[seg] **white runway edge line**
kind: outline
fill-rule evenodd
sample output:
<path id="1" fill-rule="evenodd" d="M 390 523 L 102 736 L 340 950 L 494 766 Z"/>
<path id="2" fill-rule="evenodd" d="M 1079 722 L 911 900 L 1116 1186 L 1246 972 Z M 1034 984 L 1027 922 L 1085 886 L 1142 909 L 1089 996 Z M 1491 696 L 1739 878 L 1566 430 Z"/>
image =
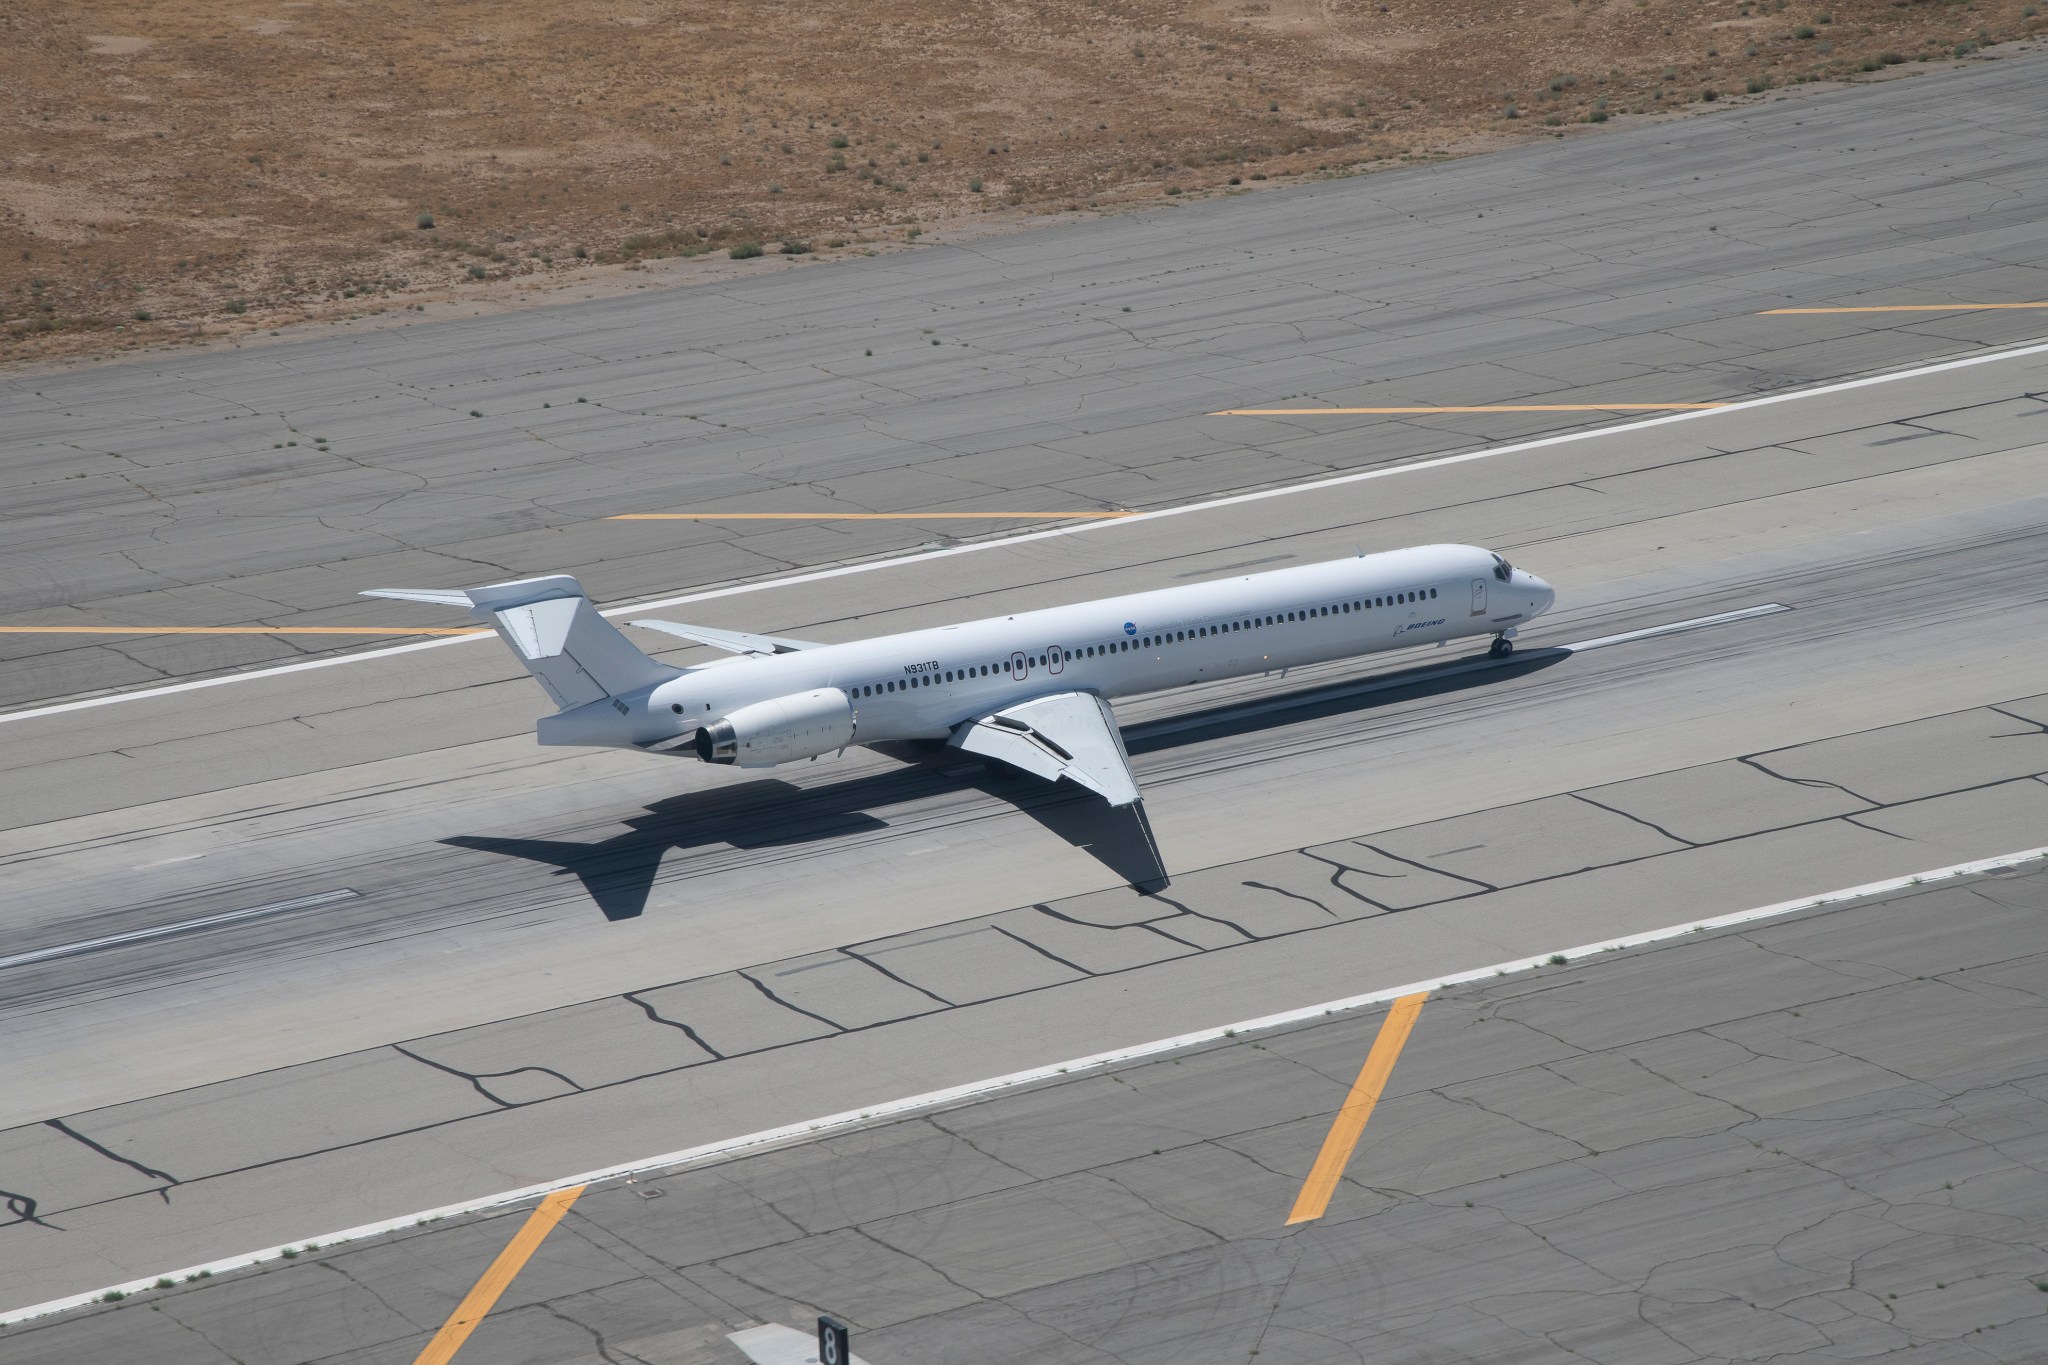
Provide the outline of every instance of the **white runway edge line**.
<path id="1" fill-rule="evenodd" d="M 2022 346 L 1734 402 L 1718 408 L 1678 412 L 1644 420 L 1599 427 L 1151 511 L 1115 519 L 1065 524 L 997 539 L 772 578 L 604 609 L 601 614 L 612 617 L 929 562 L 933 560 L 1066 536 L 1089 534 L 1160 518 L 1203 512 L 1598 438 L 1626 434 L 1680 422 L 1704 420 L 1764 407 L 2047 353 L 2048 341 L 2035 341 Z M 1 714 L 0 724 L 424 651 L 490 639 L 489 635 L 445 637 L 292 664 L 88 698 Z"/>
<path id="2" fill-rule="evenodd" d="M 359 898 L 360 893 L 351 888 L 335 890 L 185 921 L 39 949 L 0 958 L 0 970 L 99 951 L 105 949 L 198 931 L 257 918 L 316 907 Z"/>
<path id="3" fill-rule="evenodd" d="M 1118 1065 L 1253 1032 L 1317 1020 L 1325 1016 L 1549 965 L 1556 955 L 1574 962 L 1583 957 L 1679 939 L 1692 934 L 1754 922 L 1833 904 L 1910 889 L 1918 885 L 2009 868 L 2048 857 L 2048 845 L 1860 885 L 1404 984 L 895 1100 L 584 1173 L 240 1255 L 1 1313 L 0 1326 L 90 1305 L 112 1292 L 127 1296 L 152 1289 L 160 1277 L 180 1283 L 203 1272 L 217 1275 L 281 1258 L 288 1249 L 321 1248 L 407 1229 L 423 1222 L 490 1211 L 568 1188 L 720 1159 L 731 1159 L 776 1145 L 813 1138 L 835 1130 L 900 1117 L 1102 1067 Z"/>

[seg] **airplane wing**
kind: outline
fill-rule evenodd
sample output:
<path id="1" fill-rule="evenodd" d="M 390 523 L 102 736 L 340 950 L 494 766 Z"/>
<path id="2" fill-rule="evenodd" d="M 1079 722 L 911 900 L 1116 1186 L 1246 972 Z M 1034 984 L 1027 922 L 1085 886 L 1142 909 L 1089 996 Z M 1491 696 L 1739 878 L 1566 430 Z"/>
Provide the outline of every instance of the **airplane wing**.
<path id="1" fill-rule="evenodd" d="M 779 637 L 701 627 L 651 619 L 631 620 L 632 625 L 659 631 L 737 654 L 780 654 L 821 647 L 818 643 Z"/>
<path id="2" fill-rule="evenodd" d="M 958 726 L 948 743 L 965 751 L 992 758 L 1052 782 L 1065 777 L 1105 798 L 1112 807 L 1132 805 L 1140 797 L 1114 715 L 1108 703 L 1093 693 L 1071 692 L 1037 698 Z"/>

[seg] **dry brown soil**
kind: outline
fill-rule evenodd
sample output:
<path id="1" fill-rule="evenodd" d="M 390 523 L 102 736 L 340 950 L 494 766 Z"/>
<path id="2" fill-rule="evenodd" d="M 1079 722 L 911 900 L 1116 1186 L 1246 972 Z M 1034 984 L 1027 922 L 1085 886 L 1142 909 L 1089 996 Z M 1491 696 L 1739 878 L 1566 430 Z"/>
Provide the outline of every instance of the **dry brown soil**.
<path id="1" fill-rule="evenodd" d="M 767 246 L 769 257 L 733 269 L 772 268 L 785 242 L 832 253 L 1050 212 L 1083 211 L 1300 175 L 1339 174 L 1677 109 L 1805 80 L 1853 78 L 2041 31 L 2027 0 L 1766 0 L 1195 0 L 866 0 L 860 4 L 684 4 L 623 0 L 571 7 L 493 0 L 15 0 L 0 19 L 0 361 L 50 360 L 478 298 L 515 300 L 524 286 L 616 277 L 642 260 Z"/>

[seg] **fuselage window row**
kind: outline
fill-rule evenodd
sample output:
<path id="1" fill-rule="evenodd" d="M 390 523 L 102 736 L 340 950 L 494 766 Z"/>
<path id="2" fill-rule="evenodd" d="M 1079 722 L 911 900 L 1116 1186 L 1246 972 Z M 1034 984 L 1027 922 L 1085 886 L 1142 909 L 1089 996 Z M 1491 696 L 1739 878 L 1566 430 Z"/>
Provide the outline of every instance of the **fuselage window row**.
<path id="1" fill-rule="evenodd" d="M 1138 638 L 1114 641 L 1100 645 L 1079 647 L 1067 654 L 1068 659 L 1095 658 L 1136 648 L 1153 648 L 1217 635 L 1419 601 L 1436 599 L 1439 590 L 1430 588 L 1295 611 Z M 1011 670 L 1008 661 L 934 673 L 917 674 L 906 680 L 860 685 L 853 694 L 864 699 L 909 688 L 971 680 L 978 677 L 1001 676 Z M 1049 667 L 1050 654 L 1025 655 L 1025 667 Z"/>

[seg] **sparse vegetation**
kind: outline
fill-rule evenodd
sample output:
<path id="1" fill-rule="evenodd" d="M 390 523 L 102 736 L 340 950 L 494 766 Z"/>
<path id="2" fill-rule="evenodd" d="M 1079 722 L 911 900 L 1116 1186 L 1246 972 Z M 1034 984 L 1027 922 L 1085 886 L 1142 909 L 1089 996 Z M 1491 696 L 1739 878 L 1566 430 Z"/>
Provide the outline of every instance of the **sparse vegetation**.
<path id="1" fill-rule="evenodd" d="M 1048 45 L 1043 15 L 929 0 L 852 19 L 771 8 L 729 28 L 595 26 L 568 43 L 545 12 L 506 10 L 493 19 L 489 52 L 442 63 L 417 59 L 460 27 L 452 12 L 421 11 L 402 40 L 388 23 L 321 7 L 294 9 L 288 43 L 352 55 L 314 80 L 277 58 L 278 41 L 189 6 L 152 10 L 149 55 L 132 62 L 85 55 L 58 70 L 46 54 L 78 51 L 86 25 L 117 22 L 96 0 L 21 10 L 0 49 L 0 81 L 28 107 L 71 112 L 16 120 L 13 175 L 32 200 L 45 180 L 93 209 L 11 216 L 0 227 L 0 253 L 32 252 L 47 288 L 10 288 L 0 359 L 156 344 L 219 320 L 230 297 L 251 317 L 356 315 L 454 281 L 505 286 L 653 257 L 727 251 L 739 240 L 902 240 L 906 224 L 961 213 L 1079 211 L 1283 178 L 1438 159 L 1472 133 L 1567 135 L 1567 127 L 1916 61 L 1973 57 L 1989 44 L 2040 32 L 2036 0 L 1861 0 L 1798 14 L 1778 0 L 1695 9 L 1658 3 L 1523 9 L 1366 4 L 1323 11 L 1324 40 L 1305 44 L 1293 29 L 1183 8 L 1119 12 L 1120 36 Z M 932 69 L 975 70 L 974 79 L 918 83 L 874 79 L 875 34 L 907 22 L 928 37 Z M 484 111 L 515 155 L 491 154 L 465 120 L 429 117 L 438 110 Z M 1389 15 L 1406 40 L 1362 66 L 1348 54 L 1385 41 Z M 988 200 L 961 200 L 973 163 L 989 165 Z M 158 82 L 153 64 L 191 74 L 191 81 Z M 129 80 L 146 80 L 149 100 L 128 99 Z"/>
<path id="2" fill-rule="evenodd" d="M 748 241 L 743 241 L 733 244 L 728 250 L 729 259 L 738 260 L 757 258 L 763 256 L 763 248 L 758 242 Z"/>

